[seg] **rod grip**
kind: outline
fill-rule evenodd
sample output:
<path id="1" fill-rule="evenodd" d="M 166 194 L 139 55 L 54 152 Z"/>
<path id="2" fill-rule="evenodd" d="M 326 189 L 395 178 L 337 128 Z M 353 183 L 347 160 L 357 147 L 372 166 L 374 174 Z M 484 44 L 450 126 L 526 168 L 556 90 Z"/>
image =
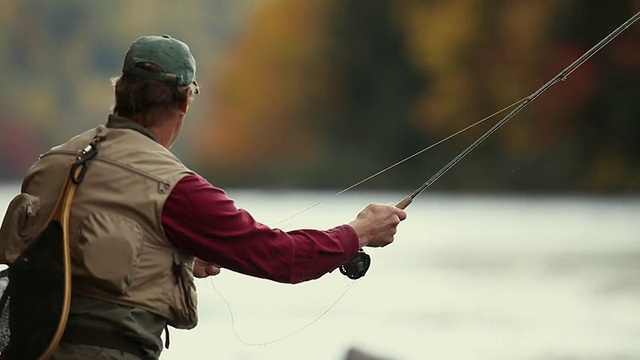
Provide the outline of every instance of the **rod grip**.
<path id="1" fill-rule="evenodd" d="M 394 205 L 398 208 L 403 210 L 410 205 L 413 199 L 410 195 L 404 198 Z"/>

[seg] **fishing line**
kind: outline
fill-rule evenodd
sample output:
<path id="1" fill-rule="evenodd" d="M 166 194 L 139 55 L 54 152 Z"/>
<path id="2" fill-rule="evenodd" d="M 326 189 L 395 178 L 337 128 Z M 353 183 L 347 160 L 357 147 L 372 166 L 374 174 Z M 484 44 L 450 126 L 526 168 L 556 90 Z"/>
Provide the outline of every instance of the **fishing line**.
<path id="1" fill-rule="evenodd" d="M 234 336 L 242 343 L 249 346 L 263 346 L 272 344 L 284 340 L 301 332 L 318 321 L 338 304 L 343 299 L 355 281 L 351 280 L 344 286 L 344 290 L 336 300 L 325 310 L 318 316 L 310 322 L 296 330 L 280 337 L 264 342 L 250 342 L 241 338 L 237 330 L 232 308 L 229 302 L 221 293 L 216 286 L 212 279 L 210 282 L 216 292 L 222 299 L 225 303 L 229 312 Z"/>
<path id="2" fill-rule="evenodd" d="M 449 139 L 479 124 L 496 115 L 516 106 L 511 112 L 494 125 L 414 191 L 395 205 L 403 210 L 412 202 L 414 198 L 423 192 L 490 136 L 523 109 L 551 87 L 559 82 L 564 82 L 569 75 L 611 41 L 628 28 L 640 18 L 640 12 L 638 12 L 555 76 L 541 87 L 530 95 L 479 121 L 429 146 L 344 189 L 334 195 L 340 195 L 374 178 Z M 232 324 L 235 336 L 242 342 L 248 345 L 267 345 L 285 339 L 298 333 L 315 323 L 333 308 L 347 293 L 353 281 L 351 281 L 342 294 L 330 307 L 307 325 L 289 334 L 271 341 L 260 343 L 249 343 L 241 339 L 236 331 L 234 318 L 230 304 L 217 289 L 211 280 L 214 288 L 226 304 L 230 312 Z M 323 202 L 320 201 L 281 221 L 280 223 L 287 221 L 319 205 Z"/>
<path id="3" fill-rule="evenodd" d="M 338 196 L 390 170 L 415 157 L 470 129 L 504 112 L 513 107 L 518 105 L 527 99 L 526 97 L 522 99 L 468 126 L 424 148 L 385 168 L 369 176 L 334 194 L 334 196 Z M 323 203 L 323 201 L 319 201 L 311 205 L 275 224 L 279 225 L 300 215 L 318 206 Z"/>

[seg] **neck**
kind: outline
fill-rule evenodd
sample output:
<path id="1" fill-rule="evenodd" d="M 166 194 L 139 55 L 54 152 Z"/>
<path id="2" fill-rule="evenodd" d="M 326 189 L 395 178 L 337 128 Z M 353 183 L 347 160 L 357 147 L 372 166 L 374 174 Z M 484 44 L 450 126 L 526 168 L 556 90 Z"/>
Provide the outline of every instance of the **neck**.
<path id="1" fill-rule="evenodd" d="M 159 144 L 169 149 L 177 137 L 181 129 L 184 117 L 184 113 L 178 112 L 174 113 L 166 113 L 159 118 L 157 113 L 155 117 L 151 118 L 151 114 L 144 118 L 137 116 L 133 116 L 132 120 L 146 127 L 150 131 L 151 131 L 156 138 Z"/>
<path id="2" fill-rule="evenodd" d="M 169 149 L 177 137 L 180 131 L 182 124 L 182 117 L 178 118 L 168 119 L 155 126 L 148 127 L 149 129 L 157 138 L 159 143 L 165 147 Z"/>

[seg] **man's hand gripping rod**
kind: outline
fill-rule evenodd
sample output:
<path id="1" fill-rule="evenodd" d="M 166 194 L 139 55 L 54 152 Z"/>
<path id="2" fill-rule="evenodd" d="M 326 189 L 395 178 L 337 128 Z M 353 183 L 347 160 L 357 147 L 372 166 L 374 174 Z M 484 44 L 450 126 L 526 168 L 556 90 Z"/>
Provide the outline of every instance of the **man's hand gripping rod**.
<path id="1" fill-rule="evenodd" d="M 349 262 L 340 266 L 340 272 L 344 275 L 353 280 L 358 279 L 364 276 L 369 268 L 371 263 L 371 260 L 369 255 L 365 253 L 363 249 L 359 249 L 359 250 L 355 258 Z M 410 195 L 404 198 L 394 206 L 404 210 L 412 201 L 414 197 L 420 194 L 415 192 Z M 421 190 L 419 189 L 421 193 L 425 189 Z"/>

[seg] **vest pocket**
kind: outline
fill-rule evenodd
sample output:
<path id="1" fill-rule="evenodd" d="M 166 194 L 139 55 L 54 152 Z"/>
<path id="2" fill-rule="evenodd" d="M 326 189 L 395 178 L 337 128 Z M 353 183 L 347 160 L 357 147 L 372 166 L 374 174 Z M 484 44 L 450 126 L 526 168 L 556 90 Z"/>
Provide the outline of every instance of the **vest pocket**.
<path id="1" fill-rule="evenodd" d="M 127 290 L 131 284 L 143 245 L 142 236 L 142 231 L 139 225 L 132 221 L 114 214 L 93 212 L 82 223 L 80 229 L 80 236 L 77 243 L 72 244 L 72 257 L 79 262 L 76 275 L 91 278 L 96 286 L 105 290 L 119 295 L 126 294 Z"/>
<path id="2" fill-rule="evenodd" d="M 0 263 L 7 264 L 11 264 L 37 239 L 40 234 L 46 227 L 48 220 L 48 214 L 43 214 L 40 210 L 40 198 L 26 193 L 22 193 L 15 196 L 10 203 L 7 209 L 0 231 Z"/>
<path id="3" fill-rule="evenodd" d="M 196 326 L 198 321 L 197 312 L 197 296 L 193 273 L 194 258 L 190 256 L 182 255 L 178 252 L 174 252 L 173 271 L 178 286 L 174 286 L 172 292 L 173 299 L 172 304 L 173 307 L 172 312 L 176 315 L 174 320 L 169 320 L 169 325 L 181 329 L 190 329 Z"/>

